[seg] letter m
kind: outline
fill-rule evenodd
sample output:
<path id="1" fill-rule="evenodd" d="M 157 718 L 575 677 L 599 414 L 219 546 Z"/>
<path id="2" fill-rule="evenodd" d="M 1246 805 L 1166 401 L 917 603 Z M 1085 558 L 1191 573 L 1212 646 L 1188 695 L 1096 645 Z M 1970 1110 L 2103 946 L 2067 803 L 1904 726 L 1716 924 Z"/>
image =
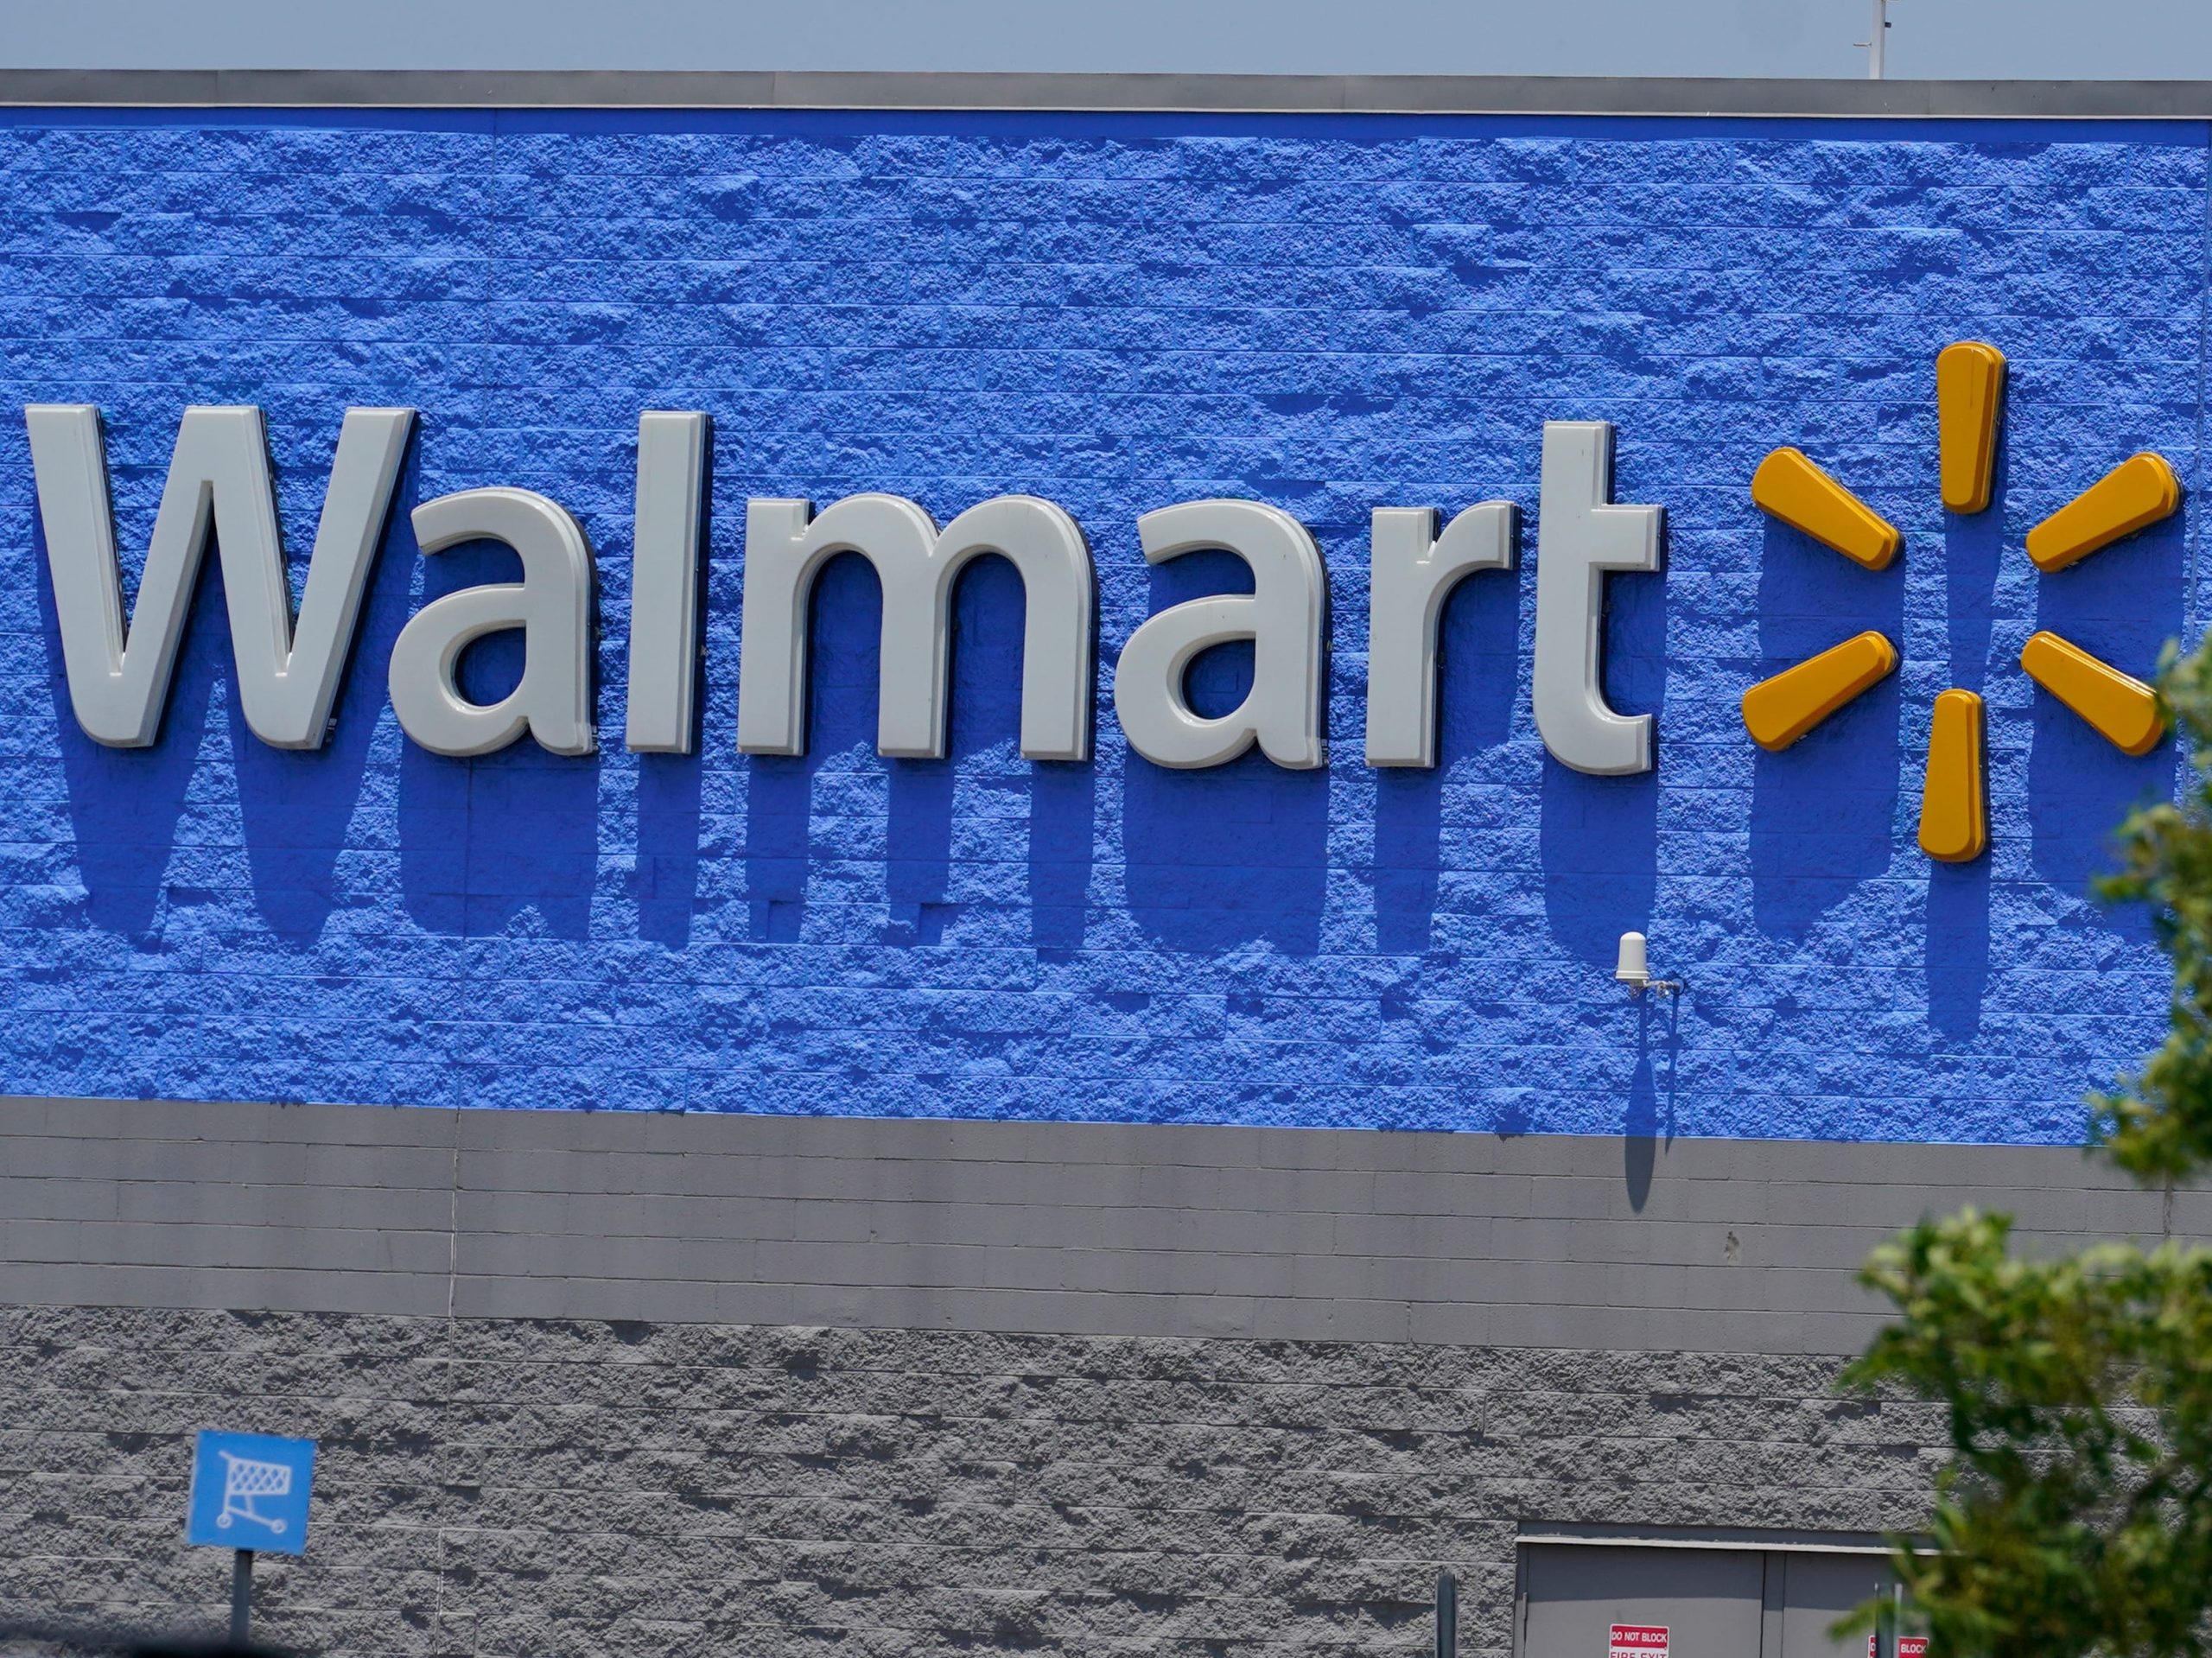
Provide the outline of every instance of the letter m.
<path id="1" fill-rule="evenodd" d="M 210 532 L 218 539 L 240 701 L 247 725 L 263 741 L 288 749 L 321 746 L 413 418 L 412 410 L 353 409 L 346 412 L 296 626 L 262 415 L 255 407 L 189 407 L 183 415 L 126 632 L 100 416 L 91 405 L 28 405 L 25 413 L 71 701 L 79 725 L 98 743 L 118 747 L 150 746 L 157 734 L 197 575 Z"/>
<path id="2" fill-rule="evenodd" d="M 747 503 L 737 746 L 747 754 L 797 755 L 805 753 L 808 641 L 812 586 L 822 567 L 840 552 L 858 552 L 874 567 L 881 589 L 878 753 L 888 757 L 942 758 L 945 753 L 952 588 L 962 569 L 976 557 L 995 553 L 1012 562 L 1023 581 L 1026 603 L 1019 750 L 1028 759 L 1084 760 L 1090 753 L 1095 578 L 1088 548 L 1074 520 L 1053 504 L 1025 495 L 995 498 L 962 513 L 940 533 L 924 509 L 900 497 L 864 493 L 839 501 L 817 516 L 805 500 L 755 499 Z"/>

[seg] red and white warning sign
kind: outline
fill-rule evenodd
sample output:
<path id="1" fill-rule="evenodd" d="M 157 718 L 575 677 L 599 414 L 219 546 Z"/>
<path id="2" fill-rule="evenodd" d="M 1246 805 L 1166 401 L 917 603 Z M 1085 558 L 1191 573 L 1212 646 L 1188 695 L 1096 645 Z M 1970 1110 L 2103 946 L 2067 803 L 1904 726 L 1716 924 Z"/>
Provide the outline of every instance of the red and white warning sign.
<path id="1" fill-rule="evenodd" d="M 1610 1626 L 1608 1658 L 1669 1658 L 1669 1632 L 1668 1627 L 1645 1624 L 1614 1623 Z"/>
<path id="2" fill-rule="evenodd" d="M 1896 1658 L 1927 1658 L 1930 1638 L 1924 1636 L 1901 1636 L 1896 1641 Z"/>

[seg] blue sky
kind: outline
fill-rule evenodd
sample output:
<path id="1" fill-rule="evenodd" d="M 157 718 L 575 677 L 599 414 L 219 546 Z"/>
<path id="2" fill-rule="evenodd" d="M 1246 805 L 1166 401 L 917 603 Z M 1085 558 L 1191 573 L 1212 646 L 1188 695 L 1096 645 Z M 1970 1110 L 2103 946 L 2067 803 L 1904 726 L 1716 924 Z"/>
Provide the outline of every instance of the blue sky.
<path id="1" fill-rule="evenodd" d="M 1871 0 L 14 0 L 1 10 L 0 63 L 46 67 L 798 68 L 1862 76 Z M 1896 78 L 2212 78 L 2212 6 L 2196 0 L 1893 0 L 1889 72 Z"/>

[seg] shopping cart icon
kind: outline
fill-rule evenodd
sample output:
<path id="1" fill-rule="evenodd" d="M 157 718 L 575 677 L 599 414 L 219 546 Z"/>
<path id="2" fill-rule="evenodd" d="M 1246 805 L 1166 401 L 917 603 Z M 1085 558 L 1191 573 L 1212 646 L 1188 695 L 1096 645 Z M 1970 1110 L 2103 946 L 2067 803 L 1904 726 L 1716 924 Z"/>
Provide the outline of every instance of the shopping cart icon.
<path id="1" fill-rule="evenodd" d="M 288 1464 L 249 1458 L 219 1450 L 216 1454 L 225 1465 L 222 1505 L 215 1521 L 219 1528 L 228 1529 L 235 1518 L 244 1518 L 267 1528 L 280 1537 L 287 1528 L 284 1518 L 262 1515 L 254 1509 L 253 1501 L 257 1496 L 276 1497 L 289 1496 L 293 1471 Z"/>
<path id="2" fill-rule="evenodd" d="M 247 1551 L 299 1553 L 305 1548 L 315 1447 L 312 1440 L 207 1431 L 197 1438 L 188 1516 L 187 1541 Z"/>

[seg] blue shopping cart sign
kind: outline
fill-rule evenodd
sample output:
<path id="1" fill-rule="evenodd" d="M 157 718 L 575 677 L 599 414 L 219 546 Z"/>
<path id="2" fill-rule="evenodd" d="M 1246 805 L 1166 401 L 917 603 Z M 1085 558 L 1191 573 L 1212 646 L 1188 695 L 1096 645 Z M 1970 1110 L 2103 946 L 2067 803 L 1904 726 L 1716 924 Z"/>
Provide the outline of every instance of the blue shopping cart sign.
<path id="1" fill-rule="evenodd" d="M 188 1515 L 188 1543 L 297 1555 L 305 1552 L 309 1497 L 316 1445 L 314 1440 L 201 1430 L 197 1439 Z"/>

